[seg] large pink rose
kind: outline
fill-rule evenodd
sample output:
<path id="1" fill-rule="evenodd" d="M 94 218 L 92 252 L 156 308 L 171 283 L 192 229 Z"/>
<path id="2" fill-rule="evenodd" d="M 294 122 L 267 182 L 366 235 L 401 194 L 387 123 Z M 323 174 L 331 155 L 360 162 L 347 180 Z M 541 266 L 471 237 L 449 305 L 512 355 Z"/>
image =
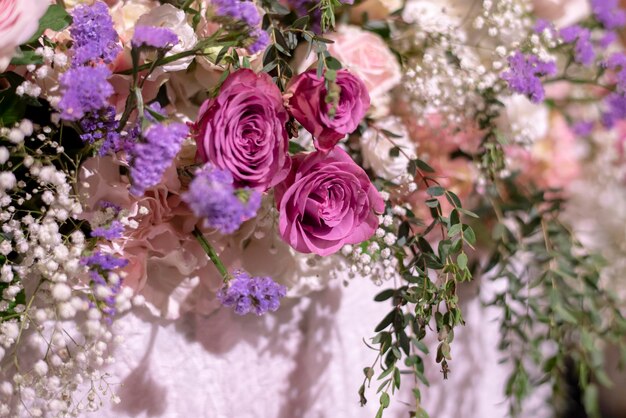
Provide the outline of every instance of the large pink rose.
<path id="1" fill-rule="evenodd" d="M 283 105 L 282 93 L 266 73 L 255 74 L 251 69 L 240 69 L 227 77 L 220 90 L 219 96 L 205 101 L 200 109 L 198 119 L 195 125 L 198 156 L 203 162 L 210 162 L 219 168 L 229 170 L 232 174 L 237 187 L 249 187 L 264 191 L 280 182 L 287 176 L 291 163 L 288 153 L 288 137 L 286 126 L 289 116 Z"/>
<path id="2" fill-rule="evenodd" d="M 294 158 L 294 165 L 288 178 L 276 188 L 275 195 L 280 214 L 279 229 L 282 238 L 298 251 L 304 253 L 313 253 L 323 256 L 335 253 L 344 245 L 360 243 L 370 238 L 378 226 L 378 215 L 384 211 L 384 202 L 364 171 L 354 162 L 346 152 L 337 147 L 327 153 L 317 152 L 299 155 Z"/>
<path id="3" fill-rule="evenodd" d="M 34 35 L 38 28 L 38 21 L 43 16 L 50 4 L 50 0 L 0 0 L 0 72 L 4 71 L 8 65 L 16 51 L 16 47 L 25 42 Z"/>
<path id="4" fill-rule="evenodd" d="M 316 148 L 321 151 L 329 151 L 344 137 L 355 130 L 369 109 L 370 99 L 366 86 L 360 79 L 343 68 L 337 72 L 336 83 L 340 89 L 340 97 L 334 115 L 330 115 L 331 105 L 326 102 L 327 89 L 323 77 L 318 77 L 315 70 L 310 70 L 295 77 L 291 80 L 288 90 L 292 95 L 289 101 L 290 109 L 293 116 L 303 127 L 313 135 Z"/>

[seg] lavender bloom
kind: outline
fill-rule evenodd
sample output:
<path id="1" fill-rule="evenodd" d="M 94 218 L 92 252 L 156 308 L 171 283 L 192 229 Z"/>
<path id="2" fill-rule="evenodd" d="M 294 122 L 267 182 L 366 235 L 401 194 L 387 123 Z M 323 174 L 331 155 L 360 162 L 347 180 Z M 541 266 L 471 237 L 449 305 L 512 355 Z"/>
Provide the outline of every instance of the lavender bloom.
<path id="1" fill-rule="evenodd" d="M 183 141 L 188 135 L 189 131 L 187 126 L 181 123 L 172 123 L 168 125 L 162 124 L 157 124 L 150 126 L 142 136 L 145 142 L 140 142 L 135 144 L 130 151 L 131 163 L 131 167 L 130 171 L 132 182 L 130 192 L 135 195 L 142 196 L 146 189 L 159 183 L 163 174 L 170 165 L 180 149 Z"/>
<path id="2" fill-rule="evenodd" d="M 626 13 L 619 7 L 618 0 L 591 0 L 592 11 L 595 17 L 606 29 L 610 30 L 623 27 L 626 23 Z"/>
<path id="3" fill-rule="evenodd" d="M 614 53 L 607 61 L 605 64 L 606 68 L 616 71 L 616 83 L 617 91 L 622 94 L 626 94 L 626 55 L 622 53 Z"/>
<path id="4" fill-rule="evenodd" d="M 122 210 L 121 206 L 118 205 L 112 202 L 104 200 L 103 200 L 98 203 L 98 205 L 103 209 L 107 209 L 109 208 L 113 209 L 114 213 L 117 215 Z"/>
<path id="5" fill-rule="evenodd" d="M 236 271 L 234 276 L 217 294 L 218 299 L 225 307 L 234 307 L 234 311 L 239 315 L 244 315 L 252 311 L 257 315 L 261 315 L 269 311 L 276 311 L 280 305 L 280 299 L 286 295 L 287 288 L 274 282 L 270 277 L 252 277 L 247 273 L 243 271 Z"/>
<path id="6" fill-rule="evenodd" d="M 251 45 L 247 47 L 248 51 L 253 54 L 262 51 L 269 43 L 269 37 L 267 33 L 259 27 L 261 21 L 261 17 L 258 9 L 255 3 L 249 1 L 231 0 L 213 0 L 212 3 L 214 5 L 216 14 L 224 17 L 228 17 L 234 20 L 243 22 L 250 27 L 250 31 L 249 35 L 256 40 Z"/>
<path id="7" fill-rule="evenodd" d="M 124 231 L 124 225 L 119 221 L 116 220 L 106 227 L 98 227 L 92 230 L 91 235 L 92 237 L 96 237 L 103 238 L 110 241 L 121 237 Z"/>
<path id="8" fill-rule="evenodd" d="M 593 132 L 594 124 L 593 122 L 589 121 L 581 121 L 576 123 L 571 127 L 576 135 L 583 137 L 588 136 Z"/>
<path id="9" fill-rule="evenodd" d="M 554 29 L 554 25 L 549 21 L 541 18 L 536 20 L 535 25 L 533 29 L 535 33 L 540 34 L 542 34 L 546 29 L 550 29 L 552 32 Z"/>
<path id="10" fill-rule="evenodd" d="M 110 324 L 112 321 L 112 317 L 117 312 L 116 307 L 116 296 L 120 293 L 122 282 L 120 279 L 114 283 L 110 283 L 104 278 L 100 272 L 92 270 L 89 275 L 93 284 L 98 286 L 102 286 L 108 288 L 110 292 L 110 295 L 100 300 L 99 307 L 102 312 L 105 316 L 105 320 Z"/>
<path id="11" fill-rule="evenodd" d="M 81 258 L 81 264 L 96 269 L 108 271 L 113 270 L 124 267 L 128 264 L 128 260 L 118 258 L 114 256 L 109 254 L 105 254 L 101 252 L 96 252 L 91 255 Z"/>
<path id="12" fill-rule="evenodd" d="M 526 54 L 518 51 L 512 56 L 508 58 L 510 69 L 501 75 L 502 79 L 507 81 L 511 90 L 518 93 L 527 95 L 533 103 L 540 103 L 545 97 L 545 92 L 543 86 L 539 77 L 556 74 L 557 69 L 555 62 L 545 62 L 535 55 L 531 54 Z"/>
<path id="13" fill-rule="evenodd" d="M 256 28 L 251 31 L 250 35 L 255 39 L 254 43 L 253 43 L 247 48 L 249 52 L 253 54 L 261 51 L 265 49 L 270 42 L 269 36 L 267 32 L 260 28 Z"/>
<path id="14" fill-rule="evenodd" d="M 119 122 L 115 119 L 116 114 L 114 106 L 108 106 L 95 113 L 91 112 L 80 120 L 80 126 L 83 132 L 79 137 L 85 142 L 91 144 L 101 142 L 100 147 L 98 152 L 101 157 L 110 152 L 116 152 L 124 149 L 124 137 L 116 131 Z"/>
<path id="15" fill-rule="evenodd" d="M 620 120 L 626 119 L 626 97 L 620 94 L 616 93 L 611 93 L 605 100 L 606 110 L 602 117 L 603 125 L 608 129 L 612 128 L 616 123 Z"/>
<path id="16" fill-rule="evenodd" d="M 145 26 L 138 26 L 135 30 L 131 43 L 134 48 L 146 47 L 160 49 L 169 49 L 179 42 L 179 37 L 170 29 L 161 27 Z"/>
<path id="17" fill-rule="evenodd" d="M 576 25 L 572 25 L 561 30 L 560 35 L 566 43 L 575 43 L 575 58 L 577 62 L 586 66 L 590 66 L 595 61 L 595 54 L 591 40 L 591 33 L 589 29 Z"/>
<path id="18" fill-rule="evenodd" d="M 606 32 L 603 36 L 599 41 L 600 46 L 603 48 L 607 48 L 617 40 L 617 34 L 614 32 Z"/>
<path id="19" fill-rule="evenodd" d="M 100 1 L 97 1 L 91 6 L 82 5 L 75 8 L 72 12 L 73 22 L 70 28 L 70 33 L 73 40 L 73 44 L 71 50 L 73 54 L 72 66 L 76 67 L 91 62 L 98 62 L 101 60 L 107 63 L 112 62 L 121 50 L 118 40 L 118 35 L 115 30 L 113 25 L 108 6 Z"/>
<path id="20" fill-rule="evenodd" d="M 108 82 L 108 78 L 111 74 L 110 70 L 104 65 L 99 65 L 94 67 L 89 66 L 73 68 L 69 70 L 60 77 L 60 84 L 63 95 L 58 105 L 61 112 L 61 117 L 66 120 L 77 121 L 90 112 L 95 113 L 108 105 L 108 99 L 114 92 L 112 85 Z"/>
<path id="21" fill-rule="evenodd" d="M 259 25 L 261 20 L 258 10 L 254 3 L 246 1 L 232 0 L 213 0 L 212 3 L 215 7 L 215 10 L 218 15 L 225 17 L 229 17 L 235 20 L 241 21 L 249 26 L 254 27 Z"/>
<path id="22" fill-rule="evenodd" d="M 233 178 L 230 172 L 216 168 L 209 163 L 196 173 L 196 176 L 190 184 L 189 191 L 182 196 L 196 216 L 204 219 L 207 226 L 218 230 L 224 234 L 230 234 L 237 230 L 244 221 L 255 216 L 260 206 L 261 200 L 261 195 L 258 191 L 250 189 L 235 189 L 233 185 Z"/>

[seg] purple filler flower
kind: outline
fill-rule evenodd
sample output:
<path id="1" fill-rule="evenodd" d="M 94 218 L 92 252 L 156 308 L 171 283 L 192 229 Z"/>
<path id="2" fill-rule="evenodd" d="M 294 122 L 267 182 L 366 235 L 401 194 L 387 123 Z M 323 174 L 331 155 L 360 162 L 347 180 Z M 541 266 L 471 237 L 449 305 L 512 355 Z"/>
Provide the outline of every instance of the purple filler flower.
<path id="1" fill-rule="evenodd" d="M 172 30 L 163 27 L 143 26 L 138 26 L 135 30 L 131 43 L 134 48 L 146 47 L 150 48 L 165 49 L 170 48 L 179 42 L 179 38 Z"/>
<path id="2" fill-rule="evenodd" d="M 148 188 L 158 184 L 167 168 L 171 165 L 173 160 L 179 151 L 183 141 L 188 135 L 189 131 L 187 126 L 181 123 L 172 123 L 168 125 L 164 124 L 155 124 L 149 127 L 143 135 L 144 141 L 134 145 L 130 152 L 131 162 L 131 167 L 130 172 L 132 183 L 130 190 L 133 195 L 141 196 Z"/>
<path id="3" fill-rule="evenodd" d="M 108 6 L 100 1 L 97 1 L 91 6 L 82 5 L 75 8 L 72 12 L 73 23 L 70 27 L 70 31 L 73 41 L 71 50 L 73 54 L 72 66 L 76 67 L 91 62 L 98 62 L 101 60 L 106 63 L 110 63 L 115 59 L 121 48 L 118 42 L 119 38 L 114 28 Z"/>
<path id="4" fill-rule="evenodd" d="M 127 260 L 118 258 L 112 255 L 99 252 L 94 252 L 92 255 L 81 258 L 81 264 L 96 269 L 107 271 L 115 270 L 115 269 L 124 267 L 128 264 Z"/>
<path id="5" fill-rule="evenodd" d="M 595 61 L 595 54 L 591 40 L 591 33 L 589 29 L 576 25 L 572 25 L 561 30 L 560 34 L 564 42 L 569 43 L 575 43 L 574 54 L 575 52 L 575 58 L 577 62 L 585 66 L 590 66 Z"/>
<path id="6" fill-rule="evenodd" d="M 595 17 L 605 28 L 610 30 L 622 27 L 626 24 L 626 12 L 619 7 L 618 0 L 591 0 L 592 11 Z"/>
<path id="7" fill-rule="evenodd" d="M 104 65 L 98 65 L 94 67 L 88 66 L 73 68 L 64 73 L 60 78 L 60 87 L 63 94 L 58 106 L 61 111 L 61 117 L 66 120 L 75 121 L 79 120 L 86 114 L 91 112 L 96 113 L 101 109 L 107 106 L 109 97 L 114 93 L 113 86 L 107 81 L 112 72 Z"/>
<path id="8" fill-rule="evenodd" d="M 218 230 L 224 234 L 230 234 L 237 230 L 244 221 L 255 216 L 260 206 L 261 200 L 261 195 L 258 191 L 251 189 L 235 189 L 233 185 L 233 177 L 229 171 L 219 169 L 208 163 L 197 172 L 196 176 L 190 184 L 188 192 L 183 195 L 183 199 L 189 206 L 196 216 L 204 219 L 207 226 Z"/>
<path id="9" fill-rule="evenodd" d="M 121 237 L 124 231 L 124 225 L 119 221 L 116 220 L 112 222 L 111 221 L 110 225 L 102 227 L 98 227 L 92 230 L 91 235 L 92 237 L 96 237 L 103 238 L 110 241 Z"/>
<path id="10" fill-rule="evenodd" d="M 239 315 L 244 315 L 252 311 L 257 315 L 261 315 L 269 311 L 276 311 L 280 305 L 280 299 L 286 295 L 287 288 L 274 282 L 270 277 L 252 277 L 247 273 L 243 271 L 236 271 L 234 276 L 217 294 L 218 299 L 225 307 L 234 307 L 234 311 Z"/>
<path id="11" fill-rule="evenodd" d="M 518 51 L 512 56 L 508 58 L 510 69 L 501 75 L 502 79 L 507 81 L 511 90 L 518 93 L 527 95 L 533 103 L 540 103 L 545 97 L 545 91 L 539 77 L 556 74 L 557 69 L 555 62 L 547 62 L 532 54 L 526 54 Z"/>

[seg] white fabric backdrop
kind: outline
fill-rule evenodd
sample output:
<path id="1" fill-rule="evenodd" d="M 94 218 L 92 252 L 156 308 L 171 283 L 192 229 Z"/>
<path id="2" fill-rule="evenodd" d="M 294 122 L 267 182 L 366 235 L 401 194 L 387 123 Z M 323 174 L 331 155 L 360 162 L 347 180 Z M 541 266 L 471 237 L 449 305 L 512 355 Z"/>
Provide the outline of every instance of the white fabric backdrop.
<path id="1" fill-rule="evenodd" d="M 108 407 L 96 413 L 100 418 L 151 417 L 271 418 L 374 417 L 378 404 L 374 384 L 366 408 L 359 407 L 357 391 L 363 379 L 362 369 L 373 361 L 375 354 L 364 346 L 361 338 L 372 336 L 372 329 L 390 308 L 387 304 L 373 302 L 372 297 L 382 289 L 367 280 L 354 279 L 346 288 L 337 280 L 331 282 L 330 287 L 300 299 L 287 300 L 279 312 L 261 317 L 240 317 L 223 308 L 208 317 L 190 313 L 176 321 L 158 321 L 141 309 L 136 309 L 119 322 L 125 341 L 116 354 L 117 362 L 111 371 L 122 380 L 116 389 L 122 400 L 119 405 Z M 453 346 L 450 379 L 444 383 L 436 366 L 430 369 L 431 388 L 423 390 L 423 402 L 432 417 L 496 418 L 505 416 L 507 409 L 502 392 L 506 374 L 505 366 L 499 365 L 496 347 L 498 335 L 493 312 L 483 308 L 477 297 L 466 295 L 465 312 L 467 325 L 457 333 Z M 394 400 L 385 417 L 407 417 L 409 408 L 402 402 L 412 403 L 408 380 L 404 390 Z M 533 417 L 549 416 L 540 412 Z"/>

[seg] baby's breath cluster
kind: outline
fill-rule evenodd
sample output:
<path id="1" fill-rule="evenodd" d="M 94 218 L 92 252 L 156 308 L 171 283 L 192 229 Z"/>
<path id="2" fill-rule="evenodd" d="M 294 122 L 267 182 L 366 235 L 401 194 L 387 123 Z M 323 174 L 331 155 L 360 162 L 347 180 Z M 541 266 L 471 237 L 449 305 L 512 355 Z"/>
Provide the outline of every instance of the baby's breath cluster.
<path id="1" fill-rule="evenodd" d="M 399 262 L 396 256 L 398 237 L 395 232 L 397 228 L 398 223 L 392 214 L 379 215 L 379 227 L 376 229 L 375 234 L 371 239 L 358 245 L 347 245 L 342 248 L 341 253 L 347 259 L 350 265 L 346 266 L 349 278 L 364 277 L 371 279 L 377 285 L 382 285 L 384 281 L 388 281 L 398 276 L 398 266 Z M 387 192 L 380 192 L 383 198 L 388 201 L 390 196 Z"/>
<path id="2" fill-rule="evenodd" d="M 423 10 L 422 3 L 406 9 L 402 18 L 412 25 L 404 29 L 399 29 L 396 35 L 397 48 L 407 56 L 407 69 L 404 75 L 403 84 L 407 100 L 417 115 L 435 111 L 445 116 L 450 123 L 460 123 L 486 108 L 485 91 L 499 93 L 506 91 L 500 75 L 507 68 L 507 59 L 531 33 L 531 21 L 524 16 L 529 11 L 527 2 L 516 0 L 485 0 L 481 2 L 456 2 L 464 4 L 439 5 L 430 10 Z"/>
<path id="3" fill-rule="evenodd" d="M 0 218 L 2 222 L 0 239 L 0 416 L 75 416 L 83 411 L 97 409 L 103 396 L 116 397 L 109 387 L 105 376 L 98 370 L 114 360 L 108 354 L 115 340 L 110 328 L 110 318 L 102 307 L 105 300 L 119 312 L 130 308 L 131 290 L 121 290 L 113 294 L 110 289 L 122 280 L 114 271 L 109 272 L 103 285 L 94 283 L 85 264 L 85 255 L 92 251 L 95 241 L 85 235 L 81 227 L 81 205 L 74 193 L 76 166 L 58 140 L 57 126 L 40 126 L 26 119 L 0 130 Z"/>

